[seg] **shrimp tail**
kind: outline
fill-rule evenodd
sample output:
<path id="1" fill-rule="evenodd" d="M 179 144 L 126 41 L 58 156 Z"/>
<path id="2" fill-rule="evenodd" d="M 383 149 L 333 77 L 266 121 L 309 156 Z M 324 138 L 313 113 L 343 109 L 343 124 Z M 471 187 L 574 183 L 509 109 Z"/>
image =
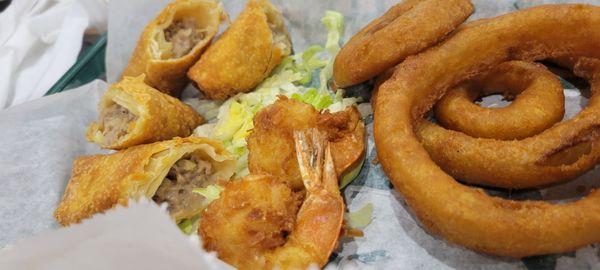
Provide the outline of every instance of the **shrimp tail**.
<path id="1" fill-rule="evenodd" d="M 308 130 L 294 132 L 296 151 L 302 178 L 307 191 L 306 198 L 298 214 L 296 227 L 290 238 L 288 247 L 295 245 L 301 245 L 305 254 L 311 254 L 312 260 L 322 266 L 326 263 L 330 254 L 337 244 L 343 220 L 344 204 L 339 190 L 337 177 L 328 141 L 321 135 L 317 129 L 308 129 Z"/>
<path id="2" fill-rule="evenodd" d="M 295 131 L 294 134 L 296 152 L 301 174 L 305 187 L 308 192 L 324 189 L 331 192 L 338 192 L 338 181 L 329 143 L 320 132 L 318 129 L 312 128 L 305 131 Z"/>

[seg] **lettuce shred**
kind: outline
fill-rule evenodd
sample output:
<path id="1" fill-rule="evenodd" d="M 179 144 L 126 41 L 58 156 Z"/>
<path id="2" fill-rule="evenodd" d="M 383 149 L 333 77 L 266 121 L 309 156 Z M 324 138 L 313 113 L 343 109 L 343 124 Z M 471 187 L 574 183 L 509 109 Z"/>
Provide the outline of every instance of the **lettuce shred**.
<path id="1" fill-rule="evenodd" d="M 196 233 L 198 229 L 199 225 L 200 215 L 199 215 L 194 216 L 194 217 L 181 220 L 177 225 L 181 231 L 185 234 L 190 235 Z"/>
<path id="2" fill-rule="evenodd" d="M 210 204 L 213 201 L 219 198 L 220 194 L 224 189 L 225 188 L 219 185 L 209 185 L 203 188 L 196 188 L 191 191 L 194 193 L 199 194 L 205 197 L 206 199 L 206 204 Z"/>
<path id="3" fill-rule="evenodd" d="M 247 162 L 248 152 L 246 140 L 253 127 L 253 117 L 260 109 L 273 103 L 277 100 L 278 96 L 283 95 L 304 102 L 313 106 L 318 110 L 328 110 L 332 112 L 337 112 L 357 103 L 357 98 L 344 98 L 341 90 L 334 94 L 328 86 L 332 76 L 333 59 L 340 49 L 340 40 L 343 33 L 343 17 L 339 12 L 327 11 L 321 21 L 328 30 L 327 39 L 325 46 L 314 45 L 309 47 L 304 51 L 284 58 L 281 63 L 266 80 L 256 87 L 254 91 L 249 93 L 241 93 L 232 97 L 223 103 L 218 110 L 215 119 L 206 119 L 212 124 L 206 124 L 199 127 L 194 131 L 194 135 L 208 137 L 222 141 L 226 149 L 237 157 L 236 176 L 243 176 L 248 174 Z M 318 80 L 312 78 L 318 74 Z"/>
<path id="4" fill-rule="evenodd" d="M 207 205 L 213 201 L 219 198 L 220 194 L 224 189 L 224 187 L 217 185 L 209 185 L 203 188 L 196 188 L 192 190 L 192 192 L 203 196 L 206 198 L 205 204 Z M 199 214 L 191 218 L 182 219 L 177 225 L 183 233 L 188 235 L 196 233 L 199 225 L 200 216 Z"/>
<path id="5" fill-rule="evenodd" d="M 325 47 L 329 54 L 335 56 L 341 50 L 340 44 L 340 40 L 343 33 L 344 24 L 343 17 L 340 13 L 331 11 L 326 11 L 325 15 L 320 21 L 327 27 L 328 31 L 327 41 Z M 333 75 L 333 61 L 335 57 L 332 57 L 321 71 L 320 74 L 320 86 L 319 91 L 324 92 L 328 90 L 328 83 L 330 79 Z"/>
<path id="6" fill-rule="evenodd" d="M 372 220 L 373 210 L 373 203 L 368 203 L 357 211 L 353 212 L 346 213 L 346 220 L 349 227 L 353 229 L 362 229 L 366 227 L 370 224 Z"/>

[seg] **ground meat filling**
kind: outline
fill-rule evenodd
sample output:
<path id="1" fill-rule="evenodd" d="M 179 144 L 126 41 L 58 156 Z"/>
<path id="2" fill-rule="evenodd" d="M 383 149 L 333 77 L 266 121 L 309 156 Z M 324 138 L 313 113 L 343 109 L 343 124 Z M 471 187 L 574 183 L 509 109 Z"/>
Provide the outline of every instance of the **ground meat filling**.
<path id="1" fill-rule="evenodd" d="M 128 133 L 129 123 L 137 119 L 137 116 L 124 107 L 115 103 L 104 109 L 100 120 L 102 127 L 104 138 L 104 143 L 109 144 L 116 142 L 120 138 Z"/>
<path id="2" fill-rule="evenodd" d="M 207 186 L 211 184 L 207 177 L 212 174 L 213 167 L 209 162 L 202 160 L 195 156 L 187 155 L 177 161 L 170 169 L 167 175 L 159 187 L 153 198 L 155 202 L 160 203 L 167 202 L 169 212 L 176 213 L 182 210 L 200 208 L 204 202 L 205 198 L 201 195 L 192 192 L 193 189 Z"/>
<path id="3" fill-rule="evenodd" d="M 172 43 L 172 54 L 174 58 L 178 58 L 183 56 L 187 54 L 195 45 L 204 39 L 205 33 L 200 29 L 198 29 L 196 21 L 192 18 L 188 18 L 178 21 L 174 21 L 169 27 L 164 30 L 165 40 Z"/>
<path id="4" fill-rule="evenodd" d="M 285 51 L 290 46 L 289 41 L 281 22 L 282 18 L 278 14 L 267 9 L 265 13 L 267 17 L 267 23 L 271 31 L 272 35 L 272 43 L 277 47 Z"/>

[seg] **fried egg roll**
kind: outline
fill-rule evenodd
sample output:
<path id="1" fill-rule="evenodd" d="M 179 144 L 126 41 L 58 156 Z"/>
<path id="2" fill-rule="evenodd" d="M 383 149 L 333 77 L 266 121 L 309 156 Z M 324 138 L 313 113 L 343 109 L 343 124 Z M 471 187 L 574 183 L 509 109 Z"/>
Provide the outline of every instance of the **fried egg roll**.
<path id="1" fill-rule="evenodd" d="M 71 178 L 61 201 L 54 213 L 55 218 L 63 226 L 78 222 L 91 216 L 96 213 L 102 212 L 119 204 L 126 205 L 129 199 L 150 198 L 158 203 L 167 202 L 170 215 L 176 221 L 195 216 L 207 206 L 206 197 L 192 192 L 192 189 L 208 186 L 222 180 L 228 180 L 234 172 L 235 160 L 222 146 L 219 142 L 200 137 L 187 137 L 132 147 L 109 155 L 99 155 L 80 157 L 74 161 Z"/>
<path id="2" fill-rule="evenodd" d="M 99 144 L 102 148 L 113 149 L 122 149 L 136 145 L 170 139 L 176 137 L 188 137 L 196 127 L 203 122 L 202 117 L 193 109 L 179 100 L 163 93 L 149 86 L 144 83 L 144 75 L 137 77 L 126 77 L 121 81 L 110 86 L 101 99 L 99 106 L 100 117 L 98 121 L 91 124 L 86 135 L 88 140 Z"/>
<path id="3" fill-rule="evenodd" d="M 146 74 L 145 82 L 156 89 L 174 96 L 179 96 L 182 90 L 189 83 L 185 72 L 198 60 L 205 49 L 217 32 L 222 19 L 226 17 L 221 5 L 213 0 L 179 0 L 166 6 L 158 16 L 146 26 L 139 39 L 134 52 L 122 76 L 138 76 L 142 74 Z"/>
<path id="4" fill-rule="evenodd" d="M 224 33 L 214 44 L 210 46 L 202 57 L 188 72 L 188 76 L 205 96 L 212 99 L 225 99 L 238 93 L 250 91 L 268 76 L 275 67 L 280 64 L 283 58 L 291 53 L 291 43 L 284 25 L 283 17 L 280 11 L 266 0 L 250 0 L 245 8 Z"/>

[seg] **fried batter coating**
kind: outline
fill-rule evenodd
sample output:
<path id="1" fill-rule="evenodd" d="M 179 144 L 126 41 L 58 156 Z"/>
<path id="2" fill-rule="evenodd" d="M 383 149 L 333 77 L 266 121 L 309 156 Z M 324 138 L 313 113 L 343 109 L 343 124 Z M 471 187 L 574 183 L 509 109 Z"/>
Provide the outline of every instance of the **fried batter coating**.
<path id="1" fill-rule="evenodd" d="M 88 140 L 98 144 L 103 148 L 117 150 L 141 144 L 171 139 L 175 137 L 187 137 L 192 133 L 193 129 L 203 122 L 202 117 L 191 107 L 177 99 L 159 91 L 149 86 L 144 83 L 144 75 L 137 77 L 126 77 L 111 86 L 104 94 L 99 104 L 100 117 L 98 121 L 90 124 L 86 136 Z"/>
<path id="2" fill-rule="evenodd" d="M 386 13 L 372 22 L 362 29 L 347 42 L 336 57 L 334 64 L 334 79 L 337 86 L 344 87 L 362 82 L 374 77 L 401 62 L 407 57 L 415 54 L 437 43 L 464 21 L 475 10 L 469 0 L 405 0 L 389 9 Z"/>
<path id="3" fill-rule="evenodd" d="M 188 77 L 194 81 L 201 92 L 210 99 L 225 99 L 238 93 L 250 91 L 267 77 L 271 72 L 285 57 L 291 53 L 291 43 L 285 28 L 281 12 L 267 0 L 249 0 L 247 6 L 220 38 L 208 48 L 206 52 L 194 66 L 188 71 Z"/>
<path id="4" fill-rule="evenodd" d="M 379 160 L 394 186 L 403 196 L 427 230 L 448 240 L 474 250 L 491 254 L 519 258 L 526 256 L 567 252 L 592 243 L 600 242 L 600 193 L 597 189 L 578 201 L 558 205 L 541 201 L 514 201 L 488 196 L 483 190 L 462 185 L 442 170 L 432 159 L 415 134 L 415 126 L 445 92 L 467 78 L 508 60 L 521 60 L 532 61 L 568 55 L 600 58 L 600 8 L 588 5 L 547 5 L 521 10 L 464 27 L 443 43 L 401 63 L 390 79 L 381 85 L 375 106 L 374 131 Z"/>
<path id="5" fill-rule="evenodd" d="M 313 106 L 281 96 L 277 102 L 264 108 L 255 115 L 254 122 L 254 128 L 247 140 L 249 149 L 248 166 L 251 173 L 267 173 L 286 180 L 293 189 L 301 189 L 303 185 L 297 163 L 295 159 L 296 154 L 294 148 L 293 131 L 316 127 L 324 133 L 331 144 L 333 158 L 339 178 L 347 172 L 358 166 L 364 157 L 365 145 L 365 132 L 364 125 L 356 108 L 352 107 L 340 112 L 334 113 L 325 112 L 319 113 Z"/>
<path id="6" fill-rule="evenodd" d="M 145 74 L 145 83 L 163 92 L 177 97 L 189 81 L 185 73 L 198 60 L 217 32 L 222 19 L 226 16 L 220 4 L 213 0 L 178 0 L 167 5 L 156 18 L 147 25 L 141 35 L 129 62 L 123 72 L 122 77 L 127 76 L 134 77 Z"/>
<path id="7" fill-rule="evenodd" d="M 575 66 L 574 73 L 590 80 L 592 95 L 587 106 L 575 117 L 566 121 L 558 123 L 538 134 L 522 139 L 509 141 L 492 139 L 476 138 L 460 132 L 445 129 L 428 121 L 417 123 L 416 133 L 425 148 L 440 167 L 455 177 L 469 183 L 488 186 L 519 189 L 544 186 L 575 178 L 583 174 L 595 166 L 600 160 L 600 117 L 600 99 L 598 93 L 600 85 L 594 76 L 600 68 L 600 60 L 584 58 Z M 522 113 L 533 113 L 536 109 L 525 109 Z M 540 100 L 540 102 L 551 102 L 547 100 Z M 532 106 L 537 103 L 530 102 Z"/>
<path id="8" fill-rule="evenodd" d="M 228 183 L 218 199 L 213 202 L 203 213 L 198 234 L 203 238 L 205 249 L 218 251 L 219 257 L 230 264 L 242 268 L 251 268 L 248 264 L 254 264 L 254 256 L 262 251 L 274 249 L 284 244 L 287 237 L 293 230 L 297 213 L 303 200 L 302 194 L 293 192 L 288 186 L 273 177 L 264 175 L 251 175 L 241 180 L 235 180 Z"/>
<path id="9" fill-rule="evenodd" d="M 305 269 L 311 266 L 325 266 L 330 255 L 337 245 L 343 221 L 344 205 L 338 185 L 330 147 L 323 134 L 316 129 L 310 129 L 306 131 L 294 131 L 294 144 L 305 190 L 295 192 L 282 181 L 270 175 L 252 175 L 230 182 L 217 200 L 213 201 L 203 214 L 200 222 L 199 235 L 203 237 L 205 248 L 217 251 L 219 257 L 225 261 L 240 269 Z"/>
<path id="10" fill-rule="evenodd" d="M 173 219 L 178 221 L 184 218 L 189 218 L 199 213 L 206 205 L 202 196 L 190 192 L 189 187 L 183 186 L 176 186 L 184 189 L 180 196 L 197 196 L 197 199 L 177 198 L 170 196 L 163 196 L 165 192 L 156 193 L 165 181 L 184 183 L 197 177 L 183 176 L 189 179 L 183 179 L 178 175 L 169 174 L 170 171 L 180 169 L 182 161 L 188 163 L 193 160 L 199 161 L 196 165 L 206 167 L 203 163 L 210 163 L 211 170 L 195 170 L 199 173 L 204 175 L 198 178 L 206 184 L 211 184 L 219 180 L 228 180 L 234 172 L 235 160 L 223 147 L 220 142 L 198 137 L 176 138 L 171 140 L 136 146 L 108 155 L 98 155 L 81 157 L 75 160 L 73 165 L 72 174 L 62 199 L 54 214 L 58 222 L 64 226 L 75 223 L 111 208 L 118 204 L 127 205 L 129 199 L 137 199 L 141 197 L 151 198 L 156 194 L 161 201 L 167 201 L 177 208 L 170 207 L 170 213 Z"/>
<path id="11" fill-rule="evenodd" d="M 473 137 L 499 139 L 503 140 L 522 139 L 538 134 L 556 123 L 561 121 L 564 115 L 564 97 L 563 88 L 557 77 L 542 65 L 538 64 L 520 61 L 509 61 L 496 66 L 492 71 L 467 82 L 449 91 L 434 107 L 436 119 L 446 128 L 462 132 Z M 506 108 L 485 108 L 475 104 L 474 100 L 495 93 L 501 93 L 505 98 L 514 99 Z"/>

